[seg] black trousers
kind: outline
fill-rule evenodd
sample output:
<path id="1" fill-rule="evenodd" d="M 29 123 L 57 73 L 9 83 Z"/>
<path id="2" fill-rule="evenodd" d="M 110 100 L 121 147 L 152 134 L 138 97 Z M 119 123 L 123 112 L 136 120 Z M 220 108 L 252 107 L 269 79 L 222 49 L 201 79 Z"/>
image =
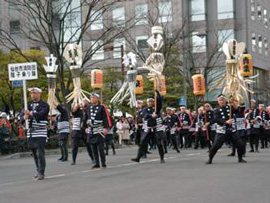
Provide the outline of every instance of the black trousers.
<path id="1" fill-rule="evenodd" d="M 111 146 L 113 153 L 114 155 L 115 153 L 115 148 L 113 140 L 113 134 L 107 134 L 105 138 L 105 147 L 106 155 L 108 155 L 109 151 L 109 146 Z"/>
<path id="2" fill-rule="evenodd" d="M 262 126 L 260 129 L 260 134 L 261 144 L 261 148 L 268 148 L 268 147 L 267 133 L 264 131 L 266 131 Z"/>
<path id="3" fill-rule="evenodd" d="M 177 151 L 178 150 L 177 139 L 176 140 L 177 137 L 175 133 L 173 134 L 170 133 L 170 131 L 166 131 L 167 137 L 169 137 L 172 145 L 175 151 L 176 150 Z"/>
<path id="4" fill-rule="evenodd" d="M 180 131 L 179 138 L 179 142 L 180 148 L 183 148 L 183 146 L 186 148 L 191 147 L 191 138 L 189 134 L 189 130 L 187 129 L 181 129 Z M 185 140 L 184 146 L 183 143 L 183 137 Z"/>
<path id="5" fill-rule="evenodd" d="M 195 142 L 195 147 L 193 148 L 198 149 L 199 145 L 200 145 L 201 148 L 204 149 L 206 141 L 205 136 L 205 132 L 201 130 L 200 130 L 196 133 Z"/>
<path id="6" fill-rule="evenodd" d="M 140 144 L 141 136 L 143 132 L 142 127 L 143 126 L 138 126 L 136 133 L 135 141 L 135 145 L 136 143 L 139 147 Z"/>
<path id="7" fill-rule="evenodd" d="M 76 162 L 76 159 L 78 152 L 80 141 L 82 141 L 86 146 L 88 154 L 92 161 L 94 160 L 94 158 L 90 144 L 87 142 L 86 138 L 82 135 L 81 131 L 77 131 L 73 130 L 71 135 L 73 140 L 72 147 L 72 156 L 73 162 Z"/>
<path id="8" fill-rule="evenodd" d="M 150 131 L 148 132 L 144 132 L 141 138 L 141 142 L 139 147 L 137 155 L 137 159 L 139 160 L 144 156 L 142 155 L 146 154 L 149 142 L 154 139 L 157 145 L 161 161 L 162 160 L 164 159 L 164 142 L 163 142 L 166 136 L 167 135 L 163 132 L 157 132 L 157 133 L 154 131 Z"/>
<path id="9" fill-rule="evenodd" d="M 68 159 L 68 151 L 67 144 L 68 140 L 67 139 L 65 140 L 61 140 L 59 141 L 59 145 L 61 152 L 61 159 L 66 160 Z"/>
<path id="10" fill-rule="evenodd" d="M 93 134 L 95 135 L 91 135 L 89 141 L 90 142 L 94 157 L 95 162 L 95 166 L 100 166 L 100 162 L 103 167 L 106 166 L 106 161 L 104 149 L 105 138 L 103 137 L 99 134 Z"/>
<path id="11" fill-rule="evenodd" d="M 243 144 L 240 139 L 238 135 L 234 132 L 227 131 L 226 134 L 217 134 L 216 137 L 215 141 L 211 148 L 209 152 L 209 158 L 212 160 L 217 152 L 222 146 L 225 143 L 223 142 L 229 141 L 234 144 L 234 145 L 237 149 L 238 153 L 238 158 L 241 160 L 244 152 L 244 148 Z"/>
<path id="12" fill-rule="evenodd" d="M 31 149 L 32 153 L 35 163 L 38 174 L 43 175 L 44 175 L 46 166 L 45 153 L 45 147 L 47 138 L 45 137 L 38 137 L 32 138 L 32 137 L 28 139 L 29 148 Z"/>
<path id="13" fill-rule="evenodd" d="M 258 151 L 259 143 L 260 133 L 260 129 L 251 128 L 250 133 L 249 139 L 251 150 L 254 151 L 254 147 L 255 145 L 255 150 Z"/>

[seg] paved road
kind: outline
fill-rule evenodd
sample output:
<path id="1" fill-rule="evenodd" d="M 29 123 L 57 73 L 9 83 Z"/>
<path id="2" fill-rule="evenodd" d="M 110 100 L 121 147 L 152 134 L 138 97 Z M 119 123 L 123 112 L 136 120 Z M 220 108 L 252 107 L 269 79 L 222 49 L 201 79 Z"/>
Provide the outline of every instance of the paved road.
<path id="1" fill-rule="evenodd" d="M 108 169 L 90 170 L 90 161 L 85 152 L 78 154 L 77 165 L 71 167 L 70 163 L 60 163 L 56 161 L 59 156 L 53 155 L 47 156 L 47 166 L 46 179 L 42 181 L 34 181 L 31 177 L 35 174 L 33 160 L 28 158 L 5 160 L 0 160 L 0 203 L 27 203 L 31 202 L 46 203 L 54 203 L 63 202 L 68 203 L 81 202 L 114 203 L 160 203 L 226 203 L 230 202 L 245 203 L 270 203 L 270 177 L 269 173 L 270 165 L 270 149 L 263 150 L 259 153 L 248 154 L 246 158 L 248 164 L 238 164 L 236 158 L 225 156 L 231 151 L 225 147 L 215 157 L 213 165 L 204 165 L 207 158 L 207 154 L 205 150 L 182 150 L 180 154 L 170 151 L 166 156 L 166 164 L 160 164 L 158 158 L 157 151 L 150 155 L 139 164 L 129 161 L 136 153 L 136 147 L 132 148 L 119 149 L 116 156 L 107 156 Z"/>

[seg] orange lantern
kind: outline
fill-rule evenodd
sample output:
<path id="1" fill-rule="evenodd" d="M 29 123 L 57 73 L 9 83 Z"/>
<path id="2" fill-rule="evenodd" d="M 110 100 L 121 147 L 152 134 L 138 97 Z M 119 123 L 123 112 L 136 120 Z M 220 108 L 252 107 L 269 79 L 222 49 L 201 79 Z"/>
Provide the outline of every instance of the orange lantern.
<path id="1" fill-rule="evenodd" d="M 166 80 L 164 75 L 162 75 L 161 78 L 161 83 L 160 83 L 158 88 L 155 80 L 154 85 L 155 89 L 158 89 L 161 95 L 164 96 L 166 95 Z"/>
<path id="2" fill-rule="evenodd" d="M 194 89 L 193 93 L 197 96 L 204 95 L 205 93 L 205 80 L 203 75 L 201 74 L 197 74 L 192 76 Z"/>
<path id="3" fill-rule="evenodd" d="M 253 70 L 252 55 L 250 54 L 243 54 L 242 58 L 240 62 L 240 75 L 244 77 L 249 77 L 253 75 Z"/>
<path id="4" fill-rule="evenodd" d="M 101 89 L 103 86 L 103 72 L 100 70 L 98 69 L 94 69 L 96 70 L 92 70 L 91 73 L 91 86 L 95 89 Z"/>
<path id="5" fill-rule="evenodd" d="M 137 75 L 136 78 L 136 84 L 135 93 L 136 95 L 140 95 L 143 94 L 143 76 L 141 75 Z"/>

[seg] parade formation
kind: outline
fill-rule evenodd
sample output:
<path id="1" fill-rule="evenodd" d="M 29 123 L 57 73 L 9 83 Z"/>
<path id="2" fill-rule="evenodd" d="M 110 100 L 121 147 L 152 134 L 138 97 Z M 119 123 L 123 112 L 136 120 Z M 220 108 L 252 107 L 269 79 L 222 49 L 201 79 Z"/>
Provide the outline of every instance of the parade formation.
<path id="1" fill-rule="evenodd" d="M 226 56 L 226 74 L 212 86 L 210 90 L 219 85 L 224 84 L 222 93 L 216 97 L 217 105 L 214 109 L 209 103 L 203 103 L 198 109 L 187 109 L 186 105 L 178 106 L 164 106 L 163 101 L 166 94 L 165 76 L 162 74 L 165 62 L 161 49 L 164 43 L 162 27 L 156 26 L 152 28 L 152 35 L 147 42 L 151 48 L 152 52 L 142 67 L 136 67 L 136 55 L 130 52 L 124 56 L 123 61 L 128 70 L 121 88 L 111 100 L 110 107 L 102 103 L 102 70 L 93 70 L 91 74 L 91 84 L 95 91 L 90 93 L 81 89 L 81 64 L 83 53 L 80 45 L 71 44 L 66 47 L 64 54 L 65 59 L 69 63 L 73 81 L 74 89 L 66 98 L 71 107 L 70 113 L 64 104 L 59 103 L 55 96 L 57 63 L 57 59 L 52 55 L 46 58 L 47 63 L 44 67 L 48 78 L 48 102 L 43 101 L 41 87 L 33 87 L 28 89 L 32 100 L 20 118 L 21 125 L 28 122 L 30 128 L 26 128 L 29 148 L 32 152 L 38 174 L 34 178 L 40 180 L 45 178 L 46 165 L 45 156 L 45 147 L 48 140 L 47 129 L 52 123 L 47 118 L 52 116 L 52 111 L 57 109 L 56 123 L 61 154 L 59 161 L 64 162 L 68 161 L 68 138 L 72 139 L 72 160 L 71 165 L 75 165 L 81 140 L 86 147 L 92 164 L 91 169 L 107 168 L 106 157 L 109 153 L 109 147 L 111 147 L 115 156 L 114 134 L 119 134 L 119 145 L 126 141 L 126 137 L 132 131 L 134 136 L 133 140 L 138 146 L 138 150 L 134 157 L 130 157 L 132 162 L 140 162 L 141 158 L 146 158 L 149 151 L 158 148 L 160 163 L 165 164 L 165 157 L 170 148 L 178 152 L 191 148 L 208 150 L 209 158 L 206 164 L 212 164 L 215 155 L 224 143 L 232 148 L 232 153 L 227 156 L 238 156 L 238 163 L 248 163 L 245 159 L 247 142 L 250 144 L 250 152 L 259 152 L 259 141 L 262 148 L 268 148 L 270 132 L 270 108 L 262 104 L 258 105 L 252 97 L 253 92 L 249 87 L 255 77 L 252 73 L 251 67 L 242 65 L 252 59 L 245 51 L 245 43 L 239 43 L 235 40 L 230 40 L 224 44 L 223 49 Z M 136 99 L 136 94 L 143 94 L 139 81 L 143 79 L 141 72 L 148 70 L 147 78 L 153 82 L 153 92 L 146 101 Z M 126 104 L 131 108 L 136 108 L 136 113 L 132 117 L 132 121 L 125 120 L 125 118 L 116 118 L 113 113 L 113 106 Z M 205 81 L 202 73 L 197 73 L 193 78 L 195 95 L 203 98 L 206 92 L 205 87 Z"/>

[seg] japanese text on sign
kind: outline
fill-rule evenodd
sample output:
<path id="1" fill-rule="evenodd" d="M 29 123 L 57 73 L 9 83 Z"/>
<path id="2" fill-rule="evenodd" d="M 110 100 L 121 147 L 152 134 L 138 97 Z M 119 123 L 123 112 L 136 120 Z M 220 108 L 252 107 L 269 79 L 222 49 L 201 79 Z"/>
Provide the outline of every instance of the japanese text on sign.
<path id="1" fill-rule="evenodd" d="M 34 62 L 30 63 L 26 63 L 14 64 L 10 64 L 8 65 L 9 73 L 9 79 L 10 81 L 19 80 L 27 80 L 38 79 L 37 64 Z"/>

